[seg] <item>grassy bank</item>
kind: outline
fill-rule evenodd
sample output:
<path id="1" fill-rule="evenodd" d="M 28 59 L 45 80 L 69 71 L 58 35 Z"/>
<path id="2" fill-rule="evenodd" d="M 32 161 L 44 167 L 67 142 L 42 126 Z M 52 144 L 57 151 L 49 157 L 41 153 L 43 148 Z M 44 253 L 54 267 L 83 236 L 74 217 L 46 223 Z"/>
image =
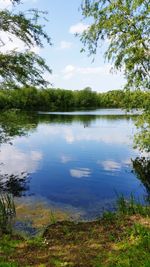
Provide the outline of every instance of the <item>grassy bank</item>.
<path id="1" fill-rule="evenodd" d="M 100 267 L 104 266 L 108 267 L 125 267 L 129 266 L 138 267 L 150 267 L 150 208 L 142 206 L 133 202 L 132 198 L 130 202 L 126 202 L 123 198 L 120 198 L 117 211 L 113 213 L 108 212 L 104 213 L 103 217 L 92 222 L 81 222 L 77 223 L 69 221 L 64 221 L 58 222 L 54 221 L 44 230 L 42 234 L 33 238 L 29 238 L 24 236 L 13 233 L 8 235 L 3 235 L 0 241 L 0 266 L 6 266 L 10 267 L 25 266 L 53 267 L 70 266 L 78 267 L 82 266 L 91 267 Z"/>

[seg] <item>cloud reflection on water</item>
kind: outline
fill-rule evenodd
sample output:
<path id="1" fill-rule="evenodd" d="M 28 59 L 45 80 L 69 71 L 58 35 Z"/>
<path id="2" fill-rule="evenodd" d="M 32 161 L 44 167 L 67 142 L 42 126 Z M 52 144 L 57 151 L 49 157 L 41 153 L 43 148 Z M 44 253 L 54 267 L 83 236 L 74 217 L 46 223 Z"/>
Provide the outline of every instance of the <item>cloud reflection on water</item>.
<path id="1" fill-rule="evenodd" d="M 45 125 L 40 125 L 38 131 L 42 133 L 45 138 L 50 137 L 51 135 L 52 140 L 58 138 L 64 139 L 68 144 L 72 144 L 76 142 L 87 141 L 104 142 L 102 143 L 109 144 L 123 144 L 132 145 L 132 140 L 134 129 L 133 124 L 131 129 L 128 124 L 128 129 L 125 128 L 125 125 L 118 124 L 118 126 L 114 126 L 112 125 L 110 130 L 110 124 L 109 127 L 106 123 L 106 126 L 101 127 L 101 125 L 97 125 L 96 127 L 92 126 L 88 128 L 84 128 L 83 125 L 76 125 L 76 127 L 71 127 L 70 129 L 70 125 L 63 125 L 63 127 L 60 125 L 53 125 L 55 126 L 44 124 Z"/>
<path id="2" fill-rule="evenodd" d="M 19 174 L 23 172 L 29 173 L 33 173 L 38 169 L 39 163 L 42 160 L 43 156 L 41 152 L 36 150 L 33 150 L 25 152 L 21 151 L 21 149 L 15 147 L 7 144 L 6 144 L 2 146 L 1 147 L 0 156 L 1 170 L 0 174 Z"/>
<path id="3" fill-rule="evenodd" d="M 77 178 L 90 177 L 91 175 L 91 170 L 88 168 L 77 168 L 75 169 L 70 169 L 70 175 L 75 178 Z"/>
<path id="4" fill-rule="evenodd" d="M 64 155 L 61 155 L 60 159 L 61 163 L 65 164 L 72 161 L 73 159 L 71 156 L 63 154 Z"/>

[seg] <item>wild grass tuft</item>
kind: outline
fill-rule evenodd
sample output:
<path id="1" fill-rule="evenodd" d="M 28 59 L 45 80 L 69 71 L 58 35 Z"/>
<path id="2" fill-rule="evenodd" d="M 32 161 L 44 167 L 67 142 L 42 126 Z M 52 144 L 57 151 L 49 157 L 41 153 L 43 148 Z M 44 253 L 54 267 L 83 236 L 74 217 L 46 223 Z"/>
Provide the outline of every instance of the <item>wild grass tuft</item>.
<path id="1" fill-rule="evenodd" d="M 50 214 L 50 224 L 56 224 L 57 222 L 57 217 L 55 215 L 53 211 L 51 211 Z"/>
<path id="2" fill-rule="evenodd" d="M 130 200 L 129 198 L 128 200 L 122 195 L 118 197 L 117 202 L 117 210 L 120 214 L 129 215 L 139 214 L 143 216 L 150 216 L 150 206 L 148 205 L 144 205 L 139 202 L 138 203 L 133 195 L 130 196 Z"/>
<path id="3" fill-rule="evenodd" d="M 0 234 L 9 233 L 11 232 L 12 228 L 12 221 L 16 214 L 14 201 L 12 195 L 8 194 L 1 194 L 0 197 Z"/>

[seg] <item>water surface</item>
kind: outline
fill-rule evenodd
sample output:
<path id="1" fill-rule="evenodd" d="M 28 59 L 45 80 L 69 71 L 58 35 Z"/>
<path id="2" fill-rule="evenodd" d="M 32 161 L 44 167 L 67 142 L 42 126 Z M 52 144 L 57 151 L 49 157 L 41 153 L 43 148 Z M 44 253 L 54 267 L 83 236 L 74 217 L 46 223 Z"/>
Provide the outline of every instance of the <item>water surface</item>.
<path id="1" fill-rule="evenodd" d="M 37 200 L 42 199 L 48 204 L 66 209 L 70 209 L 75 213 L 80 213 L 82 218 L 94 218 L 100 214 L 104 209 L 112 209 L 116 200 L 117 194 L 122 194 L 127 198 L 133 193 L 136 198 L 142 199 L 147 193 L 147 189 L 137 176 L 133 168 L 132 163 L 140 154 L 133 149 L 133 136 L 136 130 L 134 124 L 135 116 L 128 115 L 122 110 L 103 109 L 94 111 L 85 112 L 46 113 L 42 112 L 34 113 L 16 113 L 4 115 L 0 114 L 0 128 L 4 135 L 1 139 L 0 152 L 0 167 L 1 187 L 12 193 L 17 197 L 24 199 L 29 197 Z"/>

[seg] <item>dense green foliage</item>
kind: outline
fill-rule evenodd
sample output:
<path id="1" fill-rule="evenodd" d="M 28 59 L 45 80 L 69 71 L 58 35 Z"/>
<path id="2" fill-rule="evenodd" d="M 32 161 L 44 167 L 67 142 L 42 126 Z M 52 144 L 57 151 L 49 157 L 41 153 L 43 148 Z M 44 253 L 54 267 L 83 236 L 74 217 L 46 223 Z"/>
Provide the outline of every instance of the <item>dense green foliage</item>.
<path id="1" fill-rule="evenodd" d="M 22 85 L 32 85 L 44 87 L 48 84 L 43 75 L 46 72 L 51 73 L 50 69 L 47 65 L 44 59 L 31 50 L 35 47 L 43 47 L 43 43 L 44 39 L 50 46 L 52 41 L 44 30 L 42 19 L 46 20 L 45 19 L 45 12 L 38 11 L 37 9 L 28 10 L 28 12 L 19 11 L 14 7 L 22 1 L 16 0 L 11 0 L 12 4 L 14 5 L 13 9 L 9 10 L 5 9 L 0 11 L 0 19 L 1 17 L 0 26 L 1 35 L 0 40 L 0 47 L 5 48 L 5 42 L 3 36 L 8 36 L 9 40 L 13 42 L 16 38 L 22 41 L 24 45 L 24 51 L 16 50 L 16 49 L 8 51 L 2 52 L 3 50 L 0 49 L 0 83 L 1 87 L 12 88 L 15 84 L 15 86 Z"/>
<path id="2" fill-rule="evenodd" d="M 11 90 L 0 90 L 0 110 L 17 109 L 26 110 L 57 111 L 67 111 L 83 109 L 88 110 L 88 109 L 105 108 L 123 108 L 128 110 L 133 109 L 140 109 L 145 110 L 143 114 L 137 118 L 136 124 L 139 129 L 138 133 L 135 139 L 135 146 L 139 147 L 141 150 L 150 151 L 150 118 L 149 114 L 150 102 L 150 92 L 148 91 L 134 90 L 136 91 L 125 90 L 127 91 L 119 90 L 115 90 L 104 93 L 100 93 L 92 91 L 89 87 L 79 91 L 77 89 L 76 91 L 60 89 L 37 89 L 34 87 L 24 87 Z M 1 134 L 0 139 L 4 139 L 3 134 Z"/>
<path id="3" fill-rule="evenodd" d="M 127 81 L 126 87 L 130 88 L 132 87 L 135 89 L 146 89 L 150 88 L 150 59 L 149 55 L 150 49 L 149 43 L 150 23 L 150 8 L 149 1 L 145 0 L 127 0 L 123 1 L 117 0 L 83 0 L 82 9 L 83 16 L 91 21 L 89 28 L 81 34 L 81 40 L 85 46 L 87 46 L 90 54 L 96 54 L 97 48 L 104 39 L 108 44 L 108 48 L 105 54 L 106 58 L 114 62 L 114 68 L 123 70 Z"/>
<path id="4" fill-rule="evenodd" d="M 140 147 L 141 150 L 144 151 L 150 152 L 150 111 L 148 110 L 147 110 L 140 116 L 138 118 L 136 122 L 136 125 L 138 129 L 138 132 L 135 137 L 135 147 Z M 150 109 L 150 104 L 149 107 Z"/>
<path id="5" fill-rule="evenodd" d="M 105 108 L 127 108 L 131 107 L 140 109 L 141 108 L 146 108 L 150 103 L 150 92 L 142 92 L 139 90 L 134 92 L 118 90 L 111 91 L 104 93 L 93 92 L 88 88 L 79 91 L 75 91 L 58 89 L 50 89 L 40 90 L 33 87 L 29 87 L 25 88 L 12 90 L 0 90 L 0 109 L 10 109 L 12 108 L 26 110 L 44 110 L 53 111 L 72 110 L 77 108 L 80 109 Z"/>
<path id="6" fill-rule="evenodd" d="M 118 0 L 82 0 L 82 13 L 85 19 L 88 19 L 88 24 L 90 20 L 89 28 L 83 32 L 80 36 L 82 42 L 84 46 L 82 50 L 85 51 L 85 47 L 87 47 L 90 55 L 95 55 L 98 51 L 98 47 L 105 41 L 106 50 L 105 55 L 106 59 L 114 64 L 115 69 L 123 71 L 127 81 L 125 87 L 130 90 L 132 88 L 137 90 L 138 89 L 146 90 L 150 89 L 150 15 L 150 8 L 149 1 L 145 0 L 126 0 L 122 1 Z M 138 119 L 137 124 L 140 130 L 139 134 L 136 136 L 135 143 L 143 150 L 150 151 L 150 106 L 149 101 L 144 107 L 145 114 Z M 141 97 L 136 98 L 135 105 L 137 108 L 141 108 Z M 130 97 L 128 102 L 127 100 L 127 107 L 132 108 L 134 103 L 130 101 Z"/>

